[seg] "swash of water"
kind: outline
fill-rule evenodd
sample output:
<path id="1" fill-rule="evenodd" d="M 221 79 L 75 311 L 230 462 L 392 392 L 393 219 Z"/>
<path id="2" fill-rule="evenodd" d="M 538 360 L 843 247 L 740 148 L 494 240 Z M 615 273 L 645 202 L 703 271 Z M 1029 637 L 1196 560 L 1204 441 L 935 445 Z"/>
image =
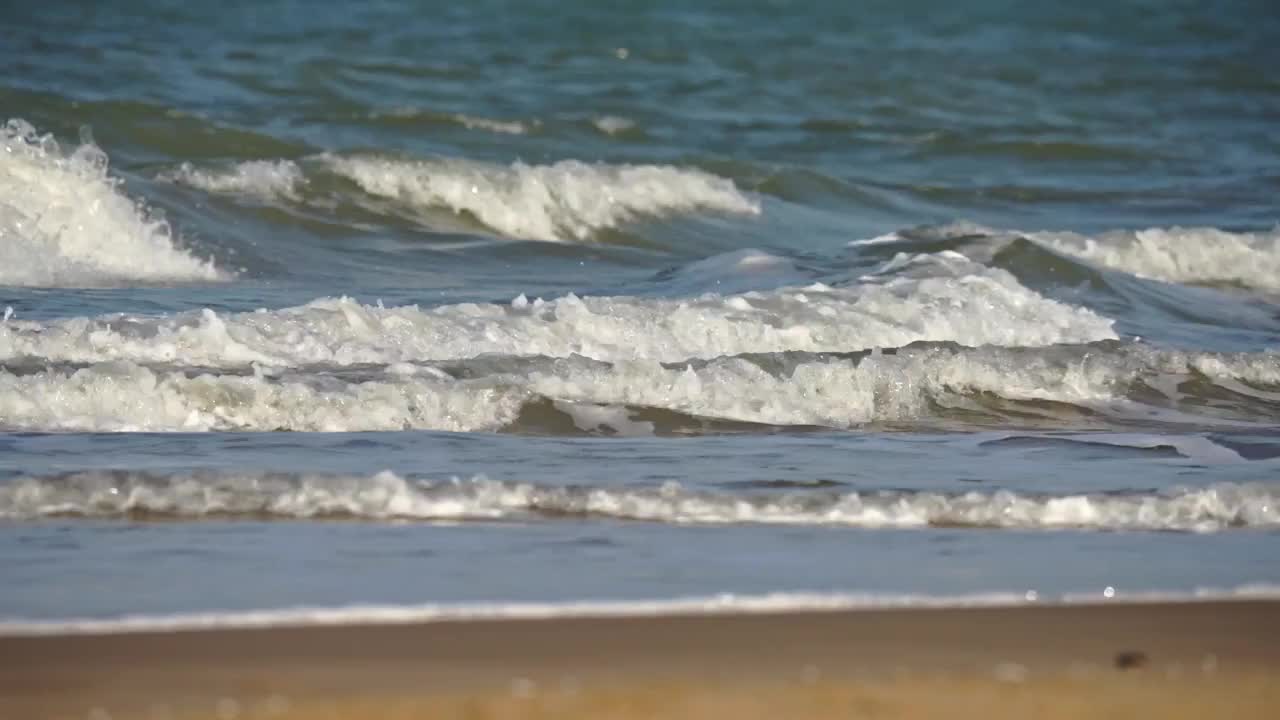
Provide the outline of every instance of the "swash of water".
<path id="1" fill-rule="evenodd" d="M 206 5 L 135 0 L 116 3 L 66 2 L 0 7 L 0 311 L 0 619 L 8 623 L 345 606 L 560 607 L 702 598 L 713 607 L 965 597 L 1059 598 L 1253 590 L 1280 582 L 1280 66 L 1280 13 L 1267 2 L 1113 2 L 1093 8 L 1027 3 L 651 2 L 224 2 Z"/>

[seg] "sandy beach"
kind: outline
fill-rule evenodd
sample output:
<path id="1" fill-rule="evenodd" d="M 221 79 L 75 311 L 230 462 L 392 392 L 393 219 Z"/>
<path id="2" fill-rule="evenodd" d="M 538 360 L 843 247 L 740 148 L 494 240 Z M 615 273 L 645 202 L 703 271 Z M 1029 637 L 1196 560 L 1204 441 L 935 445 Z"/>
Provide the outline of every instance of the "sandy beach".
<path id="1" fill-rule="evenodd" d="M 428 622 L 419 624 L 325 626 L 0 638 L 0 718 L 267 718 L 464 717 L 468 718 L 963 717 L 1268 717 L 1280 703 L 1280 603 L 1268 599 L 1206 602 L 934 609 L 896 609 L 727 615 Z"/>

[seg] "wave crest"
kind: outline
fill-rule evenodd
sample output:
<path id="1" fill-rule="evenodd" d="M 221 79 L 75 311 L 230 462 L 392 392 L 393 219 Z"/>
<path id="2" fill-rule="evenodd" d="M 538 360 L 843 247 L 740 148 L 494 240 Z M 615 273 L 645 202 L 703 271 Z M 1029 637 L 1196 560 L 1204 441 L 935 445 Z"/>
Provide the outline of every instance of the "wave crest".
<path id="1" fill-rule="evenodd" d="M 199 169 L 188 163 L 184 163 L 174 170 L 160 174 L 157 179 L 185 185 L 213 193 L 245 196 L 268 201 L 282 199 L 299 201 L 299 188 L 307 182 L 300 167 L 291 160 L 272 161 L 250 161 L 219 169 Z"/>
<path id="2" fill-rule="evenodd" d="M 1096 266 L 1145 278 L 1183 284 L 1234 285 L 1269 291 L 1280 290 L 1280 228 L 1262 232 L 1233 232 L 1210 227 L 1154 227 L 1136 230 L 1112 230 L 1093 235 L 1061 231 L 1024 231 L 992 228 L 966 221 L 906 229 L 852 242 L 851 246 L 874 250 L 878 247 L 946 244 L 984 263 L 1000 248 L 1018 238 L 1025 238 L 1043 248 Z"/>
<path id="3" fill-rule="evenodd" d="M 0 426 L 26 429 L 96 431 L 370 431 L 412 429 L 543 432 L 547 429 L 613 434 L 680 432 L 727 423 L 845 428 L 877 423 L 965 424 L 1095 426 L 1109 418 L 1153 418 L 1196 425 L 1247 422 L 1272 418 L 1280 395 L 1280 355 L 1184 353 L 1107 345 L 1031 350 L 937 346 L 846 356 L 768 354 L 669 364 L 640 359 L 608 363 L 582 358 L 518 358 L 490 356 L 445 364 L 398 363 L 387 366 L 299 369 L 224 374 L 113 362 L 77 368 L 0 369 Z"/>
<path id="4" fill-rule="evenodd" d="M 407 479 L 387 471 L 366 477 L 255 475 L 158 476 L 126 472 L 88 472 L 50 478 L 19 478 L 0 485 L 0 517 L 24 519 L 58 515 L 109 517 L 144 515 L 177 518 L 236 516 L 288 519 L 325 518 L 442 520 L 585 516 L 675 524 L 751 524 L 828 525 L 870 528 L 960 527 L 1030 529 L 1145 530 L 1207 532 L 1238 528 L 1280 528 L 1280 492 L 1275 485 L 1256 483 L 1220 483 L 1213 486 L 1120 494 L 1028 494 L 1009 491 L 950 493 L 895 490 L 837 492 L 812 490 L 750 495 L 689 490 L 675 482 L 648 488 L 618 488 L 605 485 L 559 486 L 485 479 L 436 481 Z"/>
<path id="5" fill-rule="evenodd" d="M 40 135 L 29 123 L 11 119 L 0 131 L 0 284 L 52 287 L 94 287 L 149 283 L 216 281 L 227 277 L 210 263 L 179 248 L 170 225 L 122 192 L 120 180 L 109 175 L 107 154 L 88 140 L 67 154 L 50 135 Z"/>
<path id="6" fill-rule="evenodd" d="M 398 202 L 415 211 L 434 209 L 467 214 L 496 233 L 513 238 L 558 242 L 587 241 L 599 232 L 645 216 L 655 217 L 700 211 L 753 215 L 761 213 L 760 203 L 739 191 L 732 181 L 697 170 L 655 165 L 604 165 L 568 160 L 549 165 L 529 165 L 518 162 L 507 167 L 460 159 L 409 161 L 368 156 L 327 158 L 332 171 L 356 183 L 366 193 Z"/>
<path id="7" fill-rule="evenodd" d="M 348 298 L 323 299 L 292 309 L 223 315 L 210 311 L 157 318 L 131 316 L 71 319 L 42 323 L 19 321 L 0 323 L 0 360 L 31 359 L 59 362 L 174 362 L 215 367 L 271 366 L 376 364 L 469 358 L 487 354 L 562 357 L 580 355 L 604 361 L 649 359 L 669 362 L 766 352 L 842 352 L 903 346 L 920 341 L 949 341 L 965 345 L 1036 346 L 1115 339 L 1112 319 L 1046 298 L 1022 285 L 1007 271 L 982 267 L 954 254 L 896 258 L 881 273 L 844 288 L 816 285 L 726 295 L 710 293 L 687 299 L 567 296 L 546 301 L 518 297 L 509 304 L 460 304 L 432 308 L 366 306 Z"/>
<path id="8" fill-rule="evenodd" d="M 1235 233 L 1213 228 L 1189 228 L 1174 227 L 1124 231 L 1112 231 L 1093 237 L 1070 233 L 1031 233 L 1028 237 L 1053 249 L 1111 269 L 1120 270 L 1142 277 L 1180 283 L 1205 284 L 1236 284 L 1264 290 L 1280 290 L 1280 230 L 1257 233 Z"/>

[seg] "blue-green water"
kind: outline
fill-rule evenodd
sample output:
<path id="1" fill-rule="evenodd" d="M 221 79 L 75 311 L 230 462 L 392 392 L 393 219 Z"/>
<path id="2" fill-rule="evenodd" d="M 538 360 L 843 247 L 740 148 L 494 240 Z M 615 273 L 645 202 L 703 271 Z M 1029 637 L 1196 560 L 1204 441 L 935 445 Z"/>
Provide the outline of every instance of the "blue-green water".
<path id="1" fill-rule="evenodd" d="M 1280 204 L 1280 12 L 1266 2 L 1116 2 L 1089 7 L 1019 3 L 559 2 L 135 2 L 0 6 L 0 261 L 0 617 L 19 620 L 323 606 L 651 600 L 808 592 L 870 597 L 1037 593 L 1036 597 L 1269 586 L 1280 581 Z"/>

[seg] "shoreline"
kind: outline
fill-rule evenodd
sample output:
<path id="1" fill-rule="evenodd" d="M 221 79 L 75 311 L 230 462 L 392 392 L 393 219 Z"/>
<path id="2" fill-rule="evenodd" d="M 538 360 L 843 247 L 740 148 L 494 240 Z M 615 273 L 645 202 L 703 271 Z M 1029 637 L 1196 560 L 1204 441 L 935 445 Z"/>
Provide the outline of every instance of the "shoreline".
<path id="1" fill-rule="evenodd" d="M 688 717 L 805 715 L 844 716 L 838 708 L 867 698 L 889 718 L 943 712 L 963 695 L 977 704 L 968 710 L 993 717 L 1029 705 L 1007 705 L 1012 697 L 1093 714 L 1134 706 L 1171 715 L 1233 704 L 1232 717 L 1262 717 L 1280 701 L 1280 599 L 1219 599 L 1174 602 L 844 609 L 525 619 L 488 619 L 0 637 L 0 718 L 81 717 L 98 710 L 113 718 L 144 717 L 280 717 L 369 717 L 466 717 L 465 709 L 490 708 L 474 717 L 591 717 L 604 711 L 612 717 Z"/>
<path id="2" fill-rule="evenodd" d="M 57 619 L 0 619 L 0 642 L 7 638 L 112 635 L 255 630 L 279 630 L 327 627 L 366 627 L 465 622 L 537 621 L 753 615 L 776 615 L 903 610 L 941 610 L 1108 607 L 1122 605 L 1168 605 L 1280 601 L 1280 585 L 1257 583 L 1227 589 L 1203 588 L 1191 592 L 1159 591 L 1113 594 L 1112 587 L 1096 594 L 1072 593 L 1046 598 L 1035 592 L 996 592 L 945 596 L 794 592 L 707 595 L 645 600 L 596 600 L 552 602 L 409 604 L 402 605 L 358 604 L 339 606 L 299 606 L 253 610 L 205 611 L 124 615 L 112 618 L 72 617 Z"/>

